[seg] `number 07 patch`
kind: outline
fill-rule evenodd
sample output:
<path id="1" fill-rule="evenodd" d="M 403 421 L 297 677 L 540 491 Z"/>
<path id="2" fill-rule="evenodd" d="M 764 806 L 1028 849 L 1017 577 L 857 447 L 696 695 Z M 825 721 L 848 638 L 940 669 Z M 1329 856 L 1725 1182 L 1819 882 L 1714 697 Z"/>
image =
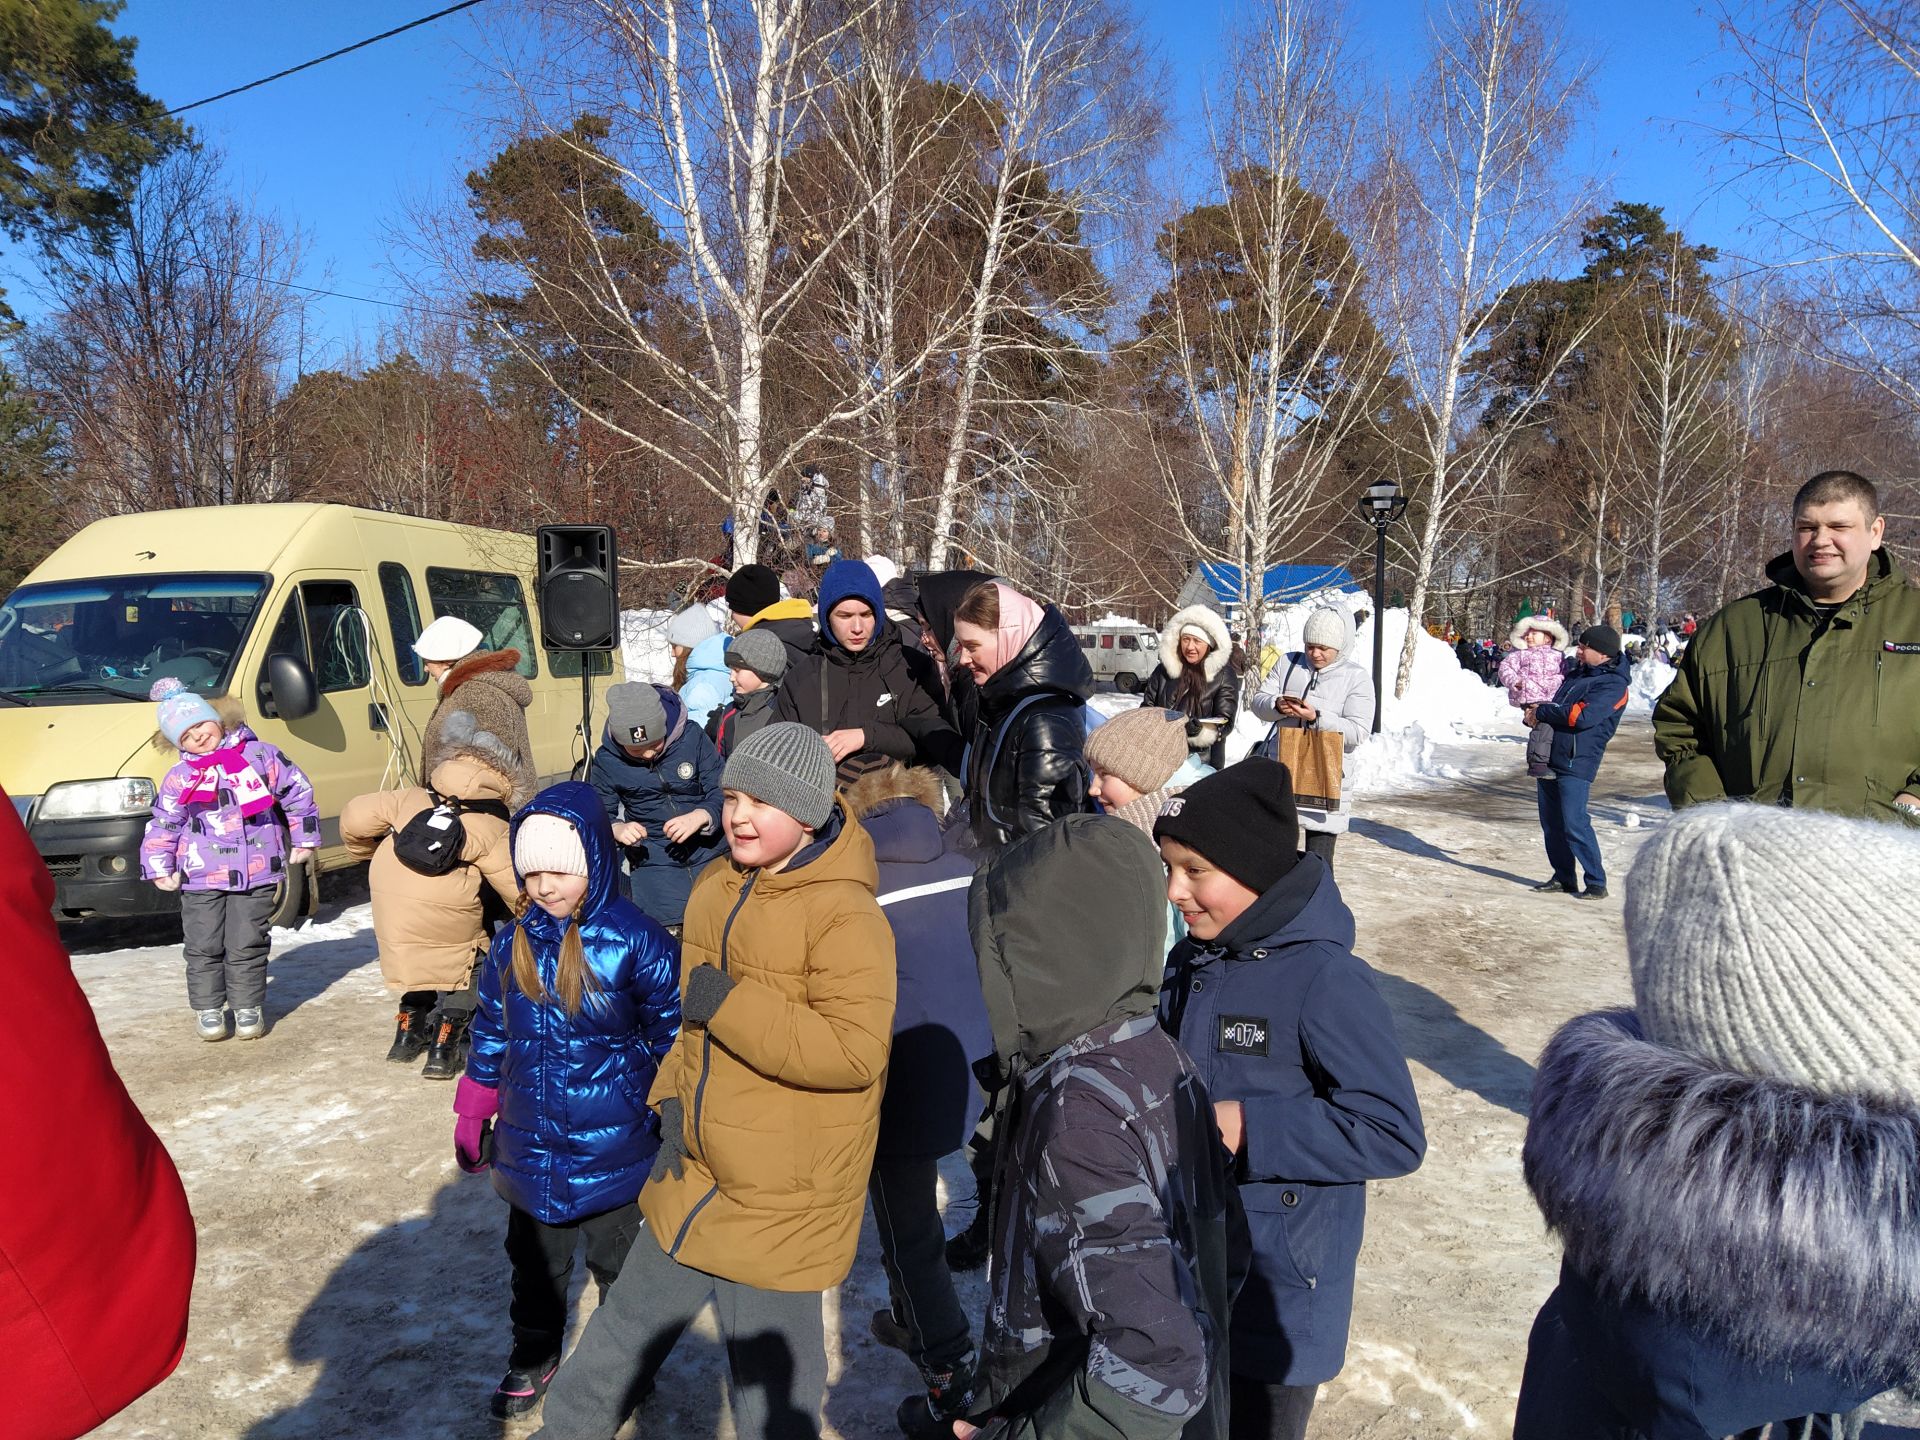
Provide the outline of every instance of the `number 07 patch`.
<path id="1" fill-rule="evenodd" d="M 1221 1015 L 1218 1021 L 1217 1051 L 1265 1056 L 1269 1053 L 1269 1022 L 1263 1017 Z"/>

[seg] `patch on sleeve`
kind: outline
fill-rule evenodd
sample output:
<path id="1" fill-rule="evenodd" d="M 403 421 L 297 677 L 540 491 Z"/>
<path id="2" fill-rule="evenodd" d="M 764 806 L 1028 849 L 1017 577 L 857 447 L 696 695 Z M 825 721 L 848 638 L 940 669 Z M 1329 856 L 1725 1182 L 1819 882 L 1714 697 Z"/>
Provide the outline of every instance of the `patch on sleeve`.
<path id="1" fill-rule="evenodd" d="M 1889 653 L 1908 655 L 1920 655 L 1920 642 L 1898 642 L 1889 640 L 1884 643 L 1884 650 Z"/>
<path id="2" fill-rule="evenodd" d="M 1221 1015 L 1218 1020 L 1217 1052 L 1266 1056 L 1269 1052 L 1269 1021 L 1263 1017 Z"/>

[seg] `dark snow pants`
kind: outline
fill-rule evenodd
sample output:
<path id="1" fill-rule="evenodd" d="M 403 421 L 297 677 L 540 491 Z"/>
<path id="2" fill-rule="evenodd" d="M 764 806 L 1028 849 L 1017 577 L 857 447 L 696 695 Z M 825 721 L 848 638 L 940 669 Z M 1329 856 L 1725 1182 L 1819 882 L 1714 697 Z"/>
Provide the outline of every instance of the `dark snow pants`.
<path id="1" fill-rule="evenodd" d="M 509 1369 L 533 1369 L 559 1357 L 568 1315 L 568 1291 L 576 1247 L 584 1239 L 586 1266 L 604 1294 L 619 1274 L 643 1222 L 636 1202 L 566 1225 L 548 1225 L 516 1207 L 510 1207 L 505 1247 L 512 1269 L 510 1317 L 514 1334 Z"/>
<path id="2" fill-rule="evenodd" d="M 686 1327 L 713 1298 L 731 1369 L 730 1400 L 738 1440 L 817 1440 L 827 1372 L 821 1294 L 764 1291 L 685 1267 L 666 1255 L 649 1227 L 643 1227 L 617 1280 L 587 1323 L 579 1341 L 554 1378 L 544 1402 L 543 1425 L 535 1440 L 610 1440 L 645 1393 Z"/>
<path id="3" fill-rule="evenodd" d="M 1308 1422 L 1316 1400 L 1318 1386 L 1273 1384 L 1232 1374 L 1230 1382 L 1229 1440 L 1304 1440 Z"/>
<path id="4" fill-rule="evenodd" d="M 907 1326 L 914 1363 L 924 1372 L 945 1372 L 973 1353 L 971 1324 L 959 1301 L 945 1255 L 946 1240 L 938 1202 L 938 1162 L 930 1159 L 878 1158 L 870 1178 L 869 1193 L 895 1313 Z"/>
<path id="5" fill-rule="evenodd" d="M 189 1005 L 196 1011 L 218 1009 L 225 1003 L 235 1009 L 263 1007 L 266 996 L 270 937 L 268 920 L 274 906 L 275 886 L 269 885 L 249 891 L 180 891 L 180 896 Z"/>

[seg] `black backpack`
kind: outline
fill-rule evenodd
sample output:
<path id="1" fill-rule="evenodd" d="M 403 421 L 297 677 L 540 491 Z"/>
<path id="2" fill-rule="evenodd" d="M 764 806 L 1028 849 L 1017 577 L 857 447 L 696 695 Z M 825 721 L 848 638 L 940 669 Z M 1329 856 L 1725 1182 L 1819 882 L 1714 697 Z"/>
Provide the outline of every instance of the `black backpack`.
<path id="1" fill-rule="evenodd" d="M 464 800 L 443 796 L 429 788 L 434 804 L 411 819 L 394 835 L 394 851 L 397 858 L 412 871 L 427 876 L 445 876 L 461 864 L 466 837 L 462 815 L 472 813 L 491 815 L 505 821 L 511 820 L 511 812 L 503 802 L 496 800 Z"/>

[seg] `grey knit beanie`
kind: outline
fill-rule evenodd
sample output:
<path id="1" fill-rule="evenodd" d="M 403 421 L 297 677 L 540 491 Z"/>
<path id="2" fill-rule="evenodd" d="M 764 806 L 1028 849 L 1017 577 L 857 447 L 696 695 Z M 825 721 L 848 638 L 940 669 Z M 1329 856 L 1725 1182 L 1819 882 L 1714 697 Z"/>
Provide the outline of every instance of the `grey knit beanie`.
<path id="1" fill-rule="evenodd" d="M 1118 714 L 1095 729 L 1085 742 L 1084 755 L 1089 765 L 1106 774 L 1112 775 L 1143 795 L 1162 790 L 1186 759 L 1189 750 L 1184 713 L 1145 706 Z"/>
<path id="2" fill-rule="evenodd" d="M 645 682 L 625 682 L 610 687 L 606 693 L 610 731 L 616 743 L 643 749 L 666 738 L 668 729 L 665 706 L 655 685 Z"/>
<path id="3" fill-rule="evenodd" d="M 779 684 L 788 667 L 788 653 L 785 645 L 775 633 L 762 628 L 753 628 L 730 640 L 724 651 L 725 662 L 730 669 L 747 669 L 769 684 Z"/>
<path id="4" fill-rule="evenodd" d="M 1344 657 L 1351 650 L 1354 638 L 1354 626 L 1346 612 L 1332 607 L 1322 607 L 1310 612 L 1303 628 L 1302 644 L 1325 646 L 1334 649 Z"/>
<path id="5" fill-rule="evenodd" d="M 741 741 L 727 761 L 723 774 L 723 789 L 741 791 L 788 814 L 803 825 L 816 830 L 825 825 L 833 812 L 836 793 L 836 764 L 824 738 L 809 728 L 796 722 L 776 722 Z"/>
<path id="6" fill-rule="evenodd" d="M 1920 945 L 1916 947 L 1912 879 L 1920 870 L 1920 835 L 1903 826 L 1751 804 L 1720 804 L 1685 809 L 1643 848 L 1630 872 L 1624 913 L 1638 1019 L 1649 1040 L 1741 1072 L 1779 1077 L 1826 1094 L 1866 1092 L 1920 1101 Z M 1818 866 L 1817 886 L 1808 879 L 1809 865 Z"/>

